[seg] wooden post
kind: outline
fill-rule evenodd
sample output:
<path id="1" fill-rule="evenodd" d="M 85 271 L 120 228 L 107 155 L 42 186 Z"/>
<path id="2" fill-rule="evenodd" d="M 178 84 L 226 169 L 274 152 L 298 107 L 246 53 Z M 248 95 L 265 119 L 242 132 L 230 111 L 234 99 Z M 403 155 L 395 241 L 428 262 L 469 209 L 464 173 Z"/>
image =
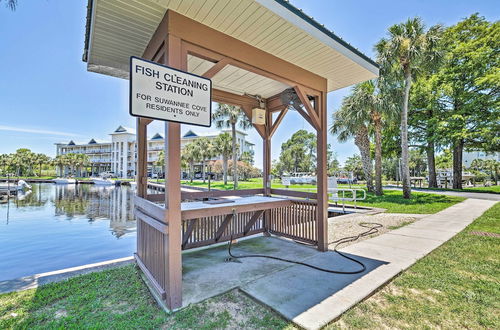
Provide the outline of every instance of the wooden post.
<path id="1" fill-rule="evenodd" d="M 182 238 L 181 215 L 181 198 L 180 175 L 180 123 L 166 122 L 165 125 L 165 204 L 168 227 L 168 235 L 165 241 L 166 257 L 166 276 L 165 280 L 166 302 L 167 306 L 172 310 L 182 307 Z M 167 48 L 166 65 L 181 70 L 187 70 L 183 65 L 182 55 L 181 41 L 179 38 L 169 34 L 167 37 Z"/>
<path id="2" fill-rule="evenodd" d="M 324 90 L 320 96 L 316 98 L 315 107 L 317 108 L 320 125 L 317 130 L 317 204 L 317 224 L 318 246 L 318 250 L 323 251 L 328 251 L 328 206 L 327 183 L 327 122 L 326 99 L 326 93 Z"/>
<path id="3" fill-rule="evenodd" d="M 271 182 L 270 178 L 271 166 L 271 134 L 270 134 L 272 126 L 272 113 L 266 108 L 266 119 L 265 130 L 263 138 L 263 182 L 264 196 L 271 196 Z M 265 232 L 264 233 L 265 235 L 269 235 L 267 231 L 269 230 L 270 226 L 270 218 L 271 214 L 268 209 L 265 213 L 264 211 L 263 219 Z"/>
<path id="4" fill-rule="evenodd" d="M 137 128 L 137 166 L 136 170 L 137 174 L 136 176 L 137 186 L 137 195 L 142 198 L 145 198 L 147 194 L 147 124 L 142 118 L 137 118 L 136 122 Z"/>

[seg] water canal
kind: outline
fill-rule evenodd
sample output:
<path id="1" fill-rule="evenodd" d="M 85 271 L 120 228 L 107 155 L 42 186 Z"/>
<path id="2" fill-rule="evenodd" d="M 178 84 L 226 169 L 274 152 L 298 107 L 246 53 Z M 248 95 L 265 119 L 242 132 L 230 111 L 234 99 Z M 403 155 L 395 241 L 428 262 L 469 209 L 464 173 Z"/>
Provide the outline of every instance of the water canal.
<path id="1" fill-rule="evenodd" d="M 75 185 L 57 185 L 50 183 L 32 184 L 32 191 L 0 202 L 0 281 L 45 272 L 118 258 L 131 256 L 135 250 L 136 238 L 136 230 L 132 204 L 133 190 L 128 186 L 108 187 L 85 184 Z"/>

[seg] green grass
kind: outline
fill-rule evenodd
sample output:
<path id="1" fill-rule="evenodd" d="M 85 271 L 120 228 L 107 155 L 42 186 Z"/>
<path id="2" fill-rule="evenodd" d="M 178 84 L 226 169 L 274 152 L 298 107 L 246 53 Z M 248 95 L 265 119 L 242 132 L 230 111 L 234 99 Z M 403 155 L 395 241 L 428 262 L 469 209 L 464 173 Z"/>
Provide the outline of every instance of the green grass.
<path id="1" fill-rule="evenodd" d="M 412 192 L 411 199 L 404 199 L 403 196 L 402 191 L 392 190 L 385 190 L 383 196 L 377 196 L 368 192 L 366 200 L 357 202 L 357 205 L 362 206 L 382 208 L 387 209 L 388 213 L 428 214 L 432 214 L 440 211 L 464 200 L 465 198 L 454 196 L 441 195 L 419 192 Z"/>
<path id="2" fill-rule="evenodd" d="M 444 191 L 451 191 L 464 192 L 468 192 L 487 193 L 500 194 L 500 185 L 496 185 L 498 186 L 482 187 L 472 187 L 460 189 L 456 189 L 434 188 L 420 188 L 423 189 L 435 190 Z"/>
<path id="3" fill-rule="evenodd" d="M 327 329 L 352 328 L 376 329 L 381 328 L 413 328 L 417 329 L 438 328 L 456 329 L 460 328 L 471 329 L 500 329 L 500 272 L 500 238 L 470 235 L 470 231 L 487 231 L 500 233 L 500 204 L 499 202 L 463 231 L 414 265 L 374 295 L 347 312 Z"/>
<path id="4" fill-rule="evenodd" d="M 238 291 L 233 291 L 198 304 L 192 305 L 174 314 L 167 314 L 159 308 L 141 279 L 135 266 L 126 266 L 120 268 L 79 276 L 62 282 L 49 284 L 35 289 L 0 295 L 0 329 L 82 329 L 160 329 L 219 329 L 228 327 L 237 328 L 272 329 L 281 329 L 287 325 L 282 318 Z"/>

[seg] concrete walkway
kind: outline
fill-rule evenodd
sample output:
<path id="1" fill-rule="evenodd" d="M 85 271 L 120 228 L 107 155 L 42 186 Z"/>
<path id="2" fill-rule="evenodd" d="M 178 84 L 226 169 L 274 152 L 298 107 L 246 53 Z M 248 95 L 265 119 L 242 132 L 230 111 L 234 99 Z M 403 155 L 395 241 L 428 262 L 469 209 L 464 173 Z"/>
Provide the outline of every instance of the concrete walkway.
<path id="1" fill-rule="evenodd" d="M 297 265 L 275 273 L 248 284 L 241 289 L 302 327 L 308 329 L 318 329 L 335 319 L 407 268 L 458 233 L 495 203 L 493 201 L 469 199 L 449 208 L 404 227 L 347 247 L 343 251 L 366 263 L 368 270 L 359 275 L 339 275 L 319 272 Z M 338 269 L 339 263 L 345 266 L 345 261 L 332 259 L 332 251 L 313 256 L 305 261 L 322 267 Z"/>
<path id="2" fill-rule="evenodd" d="M 452 191 L 434 190 L 415 188 L 412 187 L 412 191 L 436 194 L 443 195 L 452 196 L 456 196 L 475 199 L 480 199 L 496 201 L 500 201 L 500 194 L 485 193 L 475 192 L 468 192 Z M 389 186 L 384 186 L 384 189 L 391 190 L 403 190 L 399 187 Z"/>

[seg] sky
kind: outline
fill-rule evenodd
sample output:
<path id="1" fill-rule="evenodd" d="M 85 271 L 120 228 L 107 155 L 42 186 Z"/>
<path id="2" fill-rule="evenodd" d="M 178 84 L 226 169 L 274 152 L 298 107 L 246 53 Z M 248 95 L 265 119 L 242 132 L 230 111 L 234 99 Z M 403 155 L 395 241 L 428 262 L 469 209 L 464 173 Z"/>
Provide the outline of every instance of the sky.
<path id="1" fill-rule="evenodd" d="M 67 142 L 71 140 L 87 143 L 91 138 L 109 140 L 109 134 L 120 125 L 135 127 L 135 120 L 128 114 L 128 81 L 86 71 L 86 64 L 81 60 L 83 51 L 87 1 L 49 0 L 34 1 L 18 0 L 18 9 L 13 12 L 5 8 L 5 1 L 0 0 L 0 153 L 10 153 L 21 147 L 55 156 L 55 142 Z M 388 27 L 414 16 L 420 16 L 428 26 L 438 23 L 452 25 L 473 13 L 478 12 L 489 20 L 498 20 L 500 15 L 500 2 L 485 0 L 416 0 L 412 1 L 390 0 L 366 0 L 348 1 L 326 0 L 290 0 L 293 4 L 370 57 L 374 58 L 373 45 L 384 36 Z M 278 158 L 281 144 L 291 137 L 292 132 L 299 129 L 313 129 L 295 112 L 289 112 L 273 137 L 272 146 L 272 159 Z M 339 143 L 335 137 L 329 135 L 328 140 L 340 162 L 358 151 L 352 142 Z M 339 108 L 342 98 L 348 94 L 349 88 L 328 93 L 328 118 L 330 126 L 332 114 Z M 252 129 L 247 131 L 249 140 L 255 144 L 255 166 L 262 167 L 262 141 L 256 131 Z M 157 132 L 163 133 L 163 123 L 154 122 L 147 131 L 151 135 Z M 214 130 L 182 125 L 182 133 L 190 129 L 197 131 Z"/>

